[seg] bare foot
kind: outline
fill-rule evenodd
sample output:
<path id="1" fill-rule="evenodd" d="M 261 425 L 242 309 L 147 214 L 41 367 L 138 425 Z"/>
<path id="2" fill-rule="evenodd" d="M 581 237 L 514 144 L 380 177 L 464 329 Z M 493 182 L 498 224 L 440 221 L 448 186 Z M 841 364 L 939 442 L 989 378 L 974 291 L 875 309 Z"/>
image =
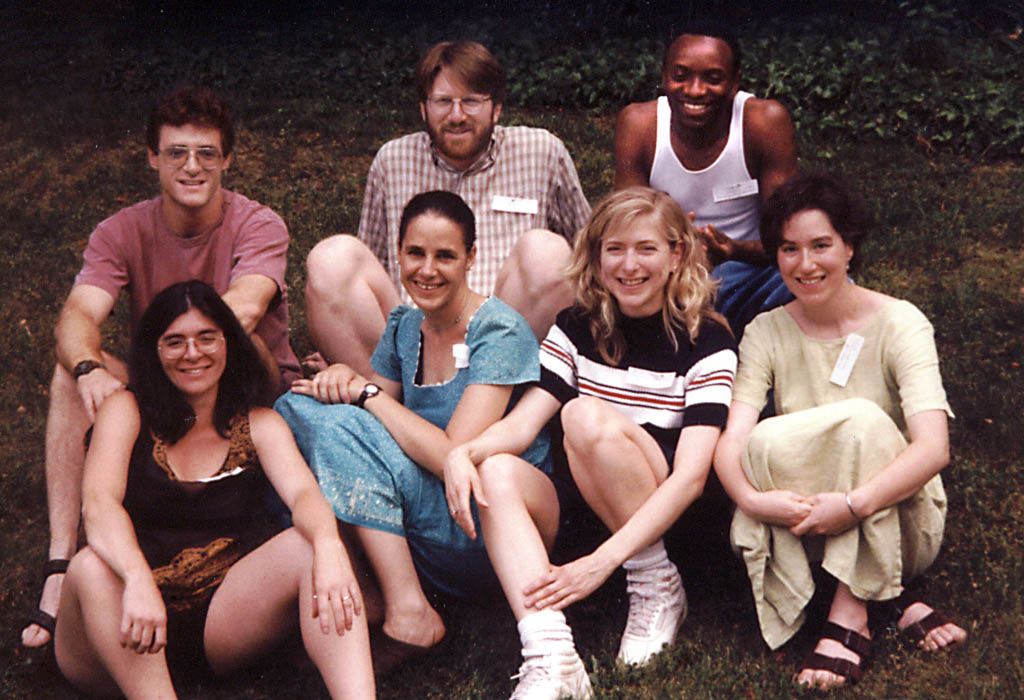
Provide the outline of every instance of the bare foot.
<path id="1" fill-rule="evenodd" d="M 55 617 L 58 611 L 64 574 L 57 573 L 49 576 L 45 581 L 39 603 L 39 609 Z M 51 637 L 49 632 L 36 623 L 31 623 L 22 630 L 21 641 L 25 647 L 34 648 L 43 646 L 50 641 Z"/>
<path id="2" fill-rule="evenodd" d="M 436 645 L 444 637 L 446 630 L 442 618 L 429 604 L 424 603 L 422 608 L 402 610 L 389 609 L 386 613 L 383 625 L 383 631 L 387 636 L 404 643 L 426 648 Z"/>
<path id="3" fill-rule="evenodd" d="M 935 611 L 924 602 L 917 601 L 908 606 L 897 623 L 899 630 L 913 637 L 920 636 L 920 632 L 924 633 L 917 643 L 918 648 L 928 651 L 935 651 L 961 643 L 967 638 L 967 632 L 956 624 L 941 617 L 941 623 L 926 631 L 918 627 L 917 631 L 908 631 L 908 628 L 922 621 Z"/>

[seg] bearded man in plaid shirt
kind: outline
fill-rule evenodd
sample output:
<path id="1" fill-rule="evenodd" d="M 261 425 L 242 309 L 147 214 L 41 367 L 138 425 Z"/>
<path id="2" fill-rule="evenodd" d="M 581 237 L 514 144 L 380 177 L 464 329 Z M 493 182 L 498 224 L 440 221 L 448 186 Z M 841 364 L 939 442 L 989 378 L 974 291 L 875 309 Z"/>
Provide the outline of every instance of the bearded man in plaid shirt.
<path id="1" fill-rule="evenodd" d="M 416 79 L 420 109 L 427 130 L 390 140 L 378 152 L 368 174 L 358 236 L 336 235 L 321 241 L 308 255 L 306 298 L 308 328 L 314 344 L 327 363 L 345 362 L 361 373 L 370 373 L 369 359 L 385 327 L 388 312 L 406 298 L 398 276 L 398 228 L 403 207 L 416 193 L 445 189 L 461 196 L 475 213 L 477 235 L 475 263 L 469 274 L 470 288 L 485 295 L 494 294 L 523 314 L 539 340 L 543 338 L 559 310 L 571 304 L 572 292 L 562 276 L 575 234 L 591 214 L 572 160 L 563 143 L 547 130 L 522 126 L 498 126 L 505 86 L 505 71 L 486 47 L 474 42 L 443 42 L 430 48 L 417 67 Z"/>

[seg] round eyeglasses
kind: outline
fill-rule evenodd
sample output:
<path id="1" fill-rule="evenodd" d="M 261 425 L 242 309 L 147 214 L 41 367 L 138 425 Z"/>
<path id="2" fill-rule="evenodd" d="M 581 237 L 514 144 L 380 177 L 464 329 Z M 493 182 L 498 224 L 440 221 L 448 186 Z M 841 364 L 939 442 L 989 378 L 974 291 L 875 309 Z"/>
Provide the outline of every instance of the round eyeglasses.
<path id="1" fill-rule="evenodd" d="M 176 168 L 184 165 L 188 160 L 191 154 L 194 154 L 197 162 L 204 170 L 211 170 L 216 168 L 222 163 L 224 156 L 217 149 L 210 147 L 203 147 L 192 149 L 182 146 L 173 146 L 160 151 L 168 165 Z"/>
<path id="2" fill-rule="evenodd" d="M 196 337 L 176 336 L 171 336 L 160 340 L 157 345 L 159 354 L 164 358 L 169 360 L 178 359 L 185 355 L 191 342 L 199 353 L 206 355 L 210 355 L 216 352 L 225 340 L 223 334 L 216 332 L 200 333 Z"/>

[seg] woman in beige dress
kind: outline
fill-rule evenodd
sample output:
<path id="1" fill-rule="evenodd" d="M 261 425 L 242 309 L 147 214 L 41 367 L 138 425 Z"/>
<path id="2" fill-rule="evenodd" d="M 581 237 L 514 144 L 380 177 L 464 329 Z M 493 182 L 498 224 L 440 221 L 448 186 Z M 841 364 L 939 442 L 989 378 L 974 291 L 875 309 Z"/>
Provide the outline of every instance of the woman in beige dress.
<path id="1" fill-rule="evenodd" d="M 785 643 L 804 623 L 805 609 L 815 590 L 809 562 L 816 560 L 838 583 L 819 641 L 802 665 L 797 682 L 826 689 L 859 679 L 871 647 L 866 601 L 897 600 L 902 609 L 897 625 L 924 649 L 937 650 L 965 640 L 967 632 L 922 602 L 903 594 L 903 583 L 922 573 L 938 555 L 947 505 L 939 473 L 949 461 L 948 420 L 952 416 L 942 386 L 931 324 L 914 305 L 859 286 L 850 279 L 867 226 L 861 202 L 836 179 L 827 175 L 802 175 L 777 189 L 764 210 L 760 237 L 796 300 L 753 319 L 740 343 L 740 361 L 727 427 L 716 450 L 715 469 L 737 507 L 730 536 L 747 567 L 763 637 L 773 649 Z M 773 389 L 775 417 L 757 420 Z"/>

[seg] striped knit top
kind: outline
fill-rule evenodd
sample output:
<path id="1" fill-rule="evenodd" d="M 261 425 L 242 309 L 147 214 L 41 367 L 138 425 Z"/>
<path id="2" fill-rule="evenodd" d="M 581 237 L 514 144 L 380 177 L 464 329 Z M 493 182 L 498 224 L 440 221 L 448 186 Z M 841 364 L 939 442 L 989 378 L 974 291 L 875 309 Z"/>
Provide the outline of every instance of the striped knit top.
<path id="1" fill-rule="evenodd" d="M 660 313 L 640 319 L 621 317 L 620 321 L 627 344 L 626 352 L 617 366 L 609 366 L 601 356 L 591 335 L 585 312 L 576 306 L 562 310 L 540 347 L 541 386 L 563 404 L 578 396 L 593 396 L 605 400 L 652 435 L 669 455 L 673 451 L 682 428 L 693 425 L 725 426 L 737 364 L 736 344 L 729 332 L 719 324 L 706 320 L 702 323 L 696 344 L 691 342 L 685 329 L 675 329 L 678 345 L 676 351 L 666 335 Z"/>

